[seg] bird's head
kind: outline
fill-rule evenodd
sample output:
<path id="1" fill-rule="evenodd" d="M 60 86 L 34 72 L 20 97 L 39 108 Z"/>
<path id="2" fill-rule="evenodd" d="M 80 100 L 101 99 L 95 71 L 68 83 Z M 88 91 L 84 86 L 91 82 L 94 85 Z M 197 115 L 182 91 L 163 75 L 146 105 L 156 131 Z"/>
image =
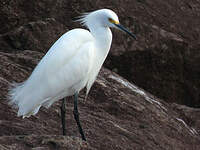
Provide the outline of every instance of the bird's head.
<path id="1" fill-rule="evenodd" d="M 135 39 L 136 39 L 136 36 L 133 34 L 120 24 L 119 19 L 116 13 L 109 9 L 99 9 L 101 10 L 93 11 L 94 12 L 84 14 L 79 20 L 84 25 L 90 29 L 90 28 L 105 27 L 111 27 L 119 29 L 127 33 Z"/>

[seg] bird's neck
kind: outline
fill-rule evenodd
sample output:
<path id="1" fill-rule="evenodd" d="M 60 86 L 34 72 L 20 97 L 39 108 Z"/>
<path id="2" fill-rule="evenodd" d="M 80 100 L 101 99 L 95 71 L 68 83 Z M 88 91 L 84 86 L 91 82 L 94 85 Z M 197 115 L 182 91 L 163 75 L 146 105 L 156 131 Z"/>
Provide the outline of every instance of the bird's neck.
<path id="1" fill-rule="evenodd" d="M 93 66 L 94 66 L 91 73 L 93 77 L 93 79 L 95 79 L 107 56 L 110 49 L 111 44 L 112 40 L 112 34 L 110 29 L 108 28 L 99 28 L 95 30 L 90 30 L 91 33 L 94 37 L 95 42 L 93 43 L 95 43 L 94 48 L 95 46 L 94 51 L 95 51 L 94 54 L 95 55 L 93 61 Z"/>
<path id="2" fill-rule="evenodd" d="M 90 29 L 91 34 L 94 36 L 95 42 L 95 47 L 99 56 L 101 56 L 103 60 L 104 61 L 110 49 L 112 40 L 112 34 L 110 28 L 106 27 L 100 27 L 96 29 Z"/>

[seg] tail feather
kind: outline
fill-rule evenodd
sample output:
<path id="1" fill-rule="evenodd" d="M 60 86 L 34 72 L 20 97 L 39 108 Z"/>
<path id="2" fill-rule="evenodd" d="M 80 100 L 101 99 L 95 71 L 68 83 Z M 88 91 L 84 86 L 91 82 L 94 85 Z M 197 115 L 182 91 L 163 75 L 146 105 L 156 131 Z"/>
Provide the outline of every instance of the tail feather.
<path id="1" fill-rule="evenodd" d="M 13 83 L 9 89 L 8 98 L 10 100 L 9 103 L 10 105 L 18 110 L 17 116 L 29 117 L 32 115 L 34 115 L 38 112 L 40 107 L 41 107 L 41 104 L 35 103 L 34 102 L 34 98 L 38 99 L 35 97 L 33 97 L 32 92 L 30 87 L 25 84 L 27 84 L 25 80 L 25 82 L 19 83 Z"/>
<path id="2" fill-rule="evenodd" d="M 9 105 L 13 106 L 11 107 L 19 108 L 18 105 L 20 100 L 19 97 L 23 87 L 24 87 L 24 82 L 20 83 L 12 83 L 9 88 L 8 98 L 10 101 L 9 100 Z"/>
<path id="3" fill-rule="evenodd" d="M 31 116 L 32 115 L 33 115 L 37 114 L 41 106 L 40 104 L 39 106 L 34 109 L 26 114 L 21 114 L 18 110 L 18 116 L 23 116 L 23 118 L 26 118 L 27 116 L 27 118 Z"/>

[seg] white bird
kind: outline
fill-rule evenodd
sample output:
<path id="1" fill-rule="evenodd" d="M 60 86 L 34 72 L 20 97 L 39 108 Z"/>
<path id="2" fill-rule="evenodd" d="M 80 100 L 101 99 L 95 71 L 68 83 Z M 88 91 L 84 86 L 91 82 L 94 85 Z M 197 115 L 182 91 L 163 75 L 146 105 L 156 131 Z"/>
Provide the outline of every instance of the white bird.
<path id="1" fill-rule="evenodd" d="M 83 15 L 79 21 L 89 29 L 89 31 L 84 29 L 74 29 L 69 31 L 63 35 L 57 40 L 38 64 L 28 79 L 22 83 L 16 84 L 10 89 L 9 94 L 10 104 L 18 108 L 18 116 L 27 117 L 34 115 L 38 112 L 41 106 L 48 108 L 55 102 L 68 96 L 75 95 L 74 106 L 74 116 L 78 126 L 81 135 L 83 140 L 86 140 L 80 124 L 79 119 L 77 104 L 78 96 L 79 91 L 85 87 L 87 88 L 86 97 L 95 80 L 106 57 L 110 49 L 111 44 L 112 40 L 112 35 L 110 27 L 118 28 L 124 31 L 133 37 L 137 38 L 120 24 L 118 17 L 112 10 L 106 9 L 102 9 Z M 65 121 L 63 117 L 65 108 L 65 100 L 64 100 L 61 108 L 63 125 L 63 133 L 65 136 Z"/>

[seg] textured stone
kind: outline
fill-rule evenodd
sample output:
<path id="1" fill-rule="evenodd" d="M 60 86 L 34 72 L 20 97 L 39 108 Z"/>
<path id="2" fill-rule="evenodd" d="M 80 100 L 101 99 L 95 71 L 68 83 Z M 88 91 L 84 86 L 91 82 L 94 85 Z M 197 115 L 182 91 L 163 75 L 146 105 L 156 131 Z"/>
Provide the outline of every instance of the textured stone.
<path id="1" fill-rule="evenodd" d="M 84 100 L 84 92 L 81 91 L 79 105 L 80 119 L 87 138 L 87 143 L 82 142 L 79 138 L 71 138 L 74 137 L 80 137 L 73 115 L 73 102 L 70 97 L 67 102 L 67 114 L 66 119 L 67 137 L 61 136 L 60 102 L 55 103 L 50 109 L 41 108 L 37 115 L 29 118 L 23 119 L 16 116 L 16 111 L 9 106 L 6 99 L 8 84 L 14 81 L 19 82 L 25 80 L 31 72 L 39 59 L 44 54 L 34 51 L 20 51 L 14 54 L 0 52 L 1 62 L 0 86 L 1 90 L 0 95 L 0 143 L 1 147 L 9 149 L 21 149 L 36 148 L 43 149 L 67 149 L 108 149 L 112 150 L 137 149 L 167 149 L 172 149 L 176 150 L 189 149 L 198 150 L 200 147 L 199 127 L 198 120 L 194 119 L 199 117 L 198 113 L 189 113 L 183 114 L 181 106 L 177 107 L 171 105 L 157 98 L 141 89 L 114 73 L 104 68 L 102 70 L 90 92 L 86 103 Z M 193 119 L 193 123 L 189 122 Z"/>

